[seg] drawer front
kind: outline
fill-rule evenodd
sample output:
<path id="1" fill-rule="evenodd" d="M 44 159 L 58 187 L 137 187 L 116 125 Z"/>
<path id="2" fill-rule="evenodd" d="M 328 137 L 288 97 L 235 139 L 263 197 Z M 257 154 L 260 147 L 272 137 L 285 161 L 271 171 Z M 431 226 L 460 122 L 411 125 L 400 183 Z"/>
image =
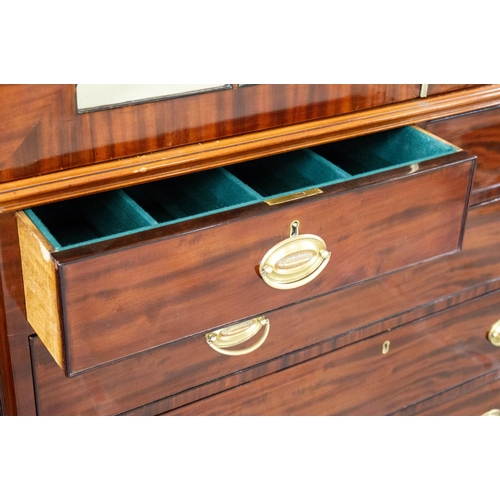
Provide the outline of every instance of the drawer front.
<path id="1" fill-rule="evenodd" d="M 322 297 L 266 314 L 271 323 L 271 329 L 265 343 L 251 354 L 237 357 L 225 356 L 214 351 L 207 345 L 204 334 L 195 335 L 70 378 L 66 377 L 38 338 L 32 338 L 32 357 L 35 389 L 39 413 L 43 415 L 112 414 L 126 412 L 158 400 L 156 412 L 175 407 L 178 401 L 192 401 L 193 394 L 181 392 L 196 387 L 197 397 L 205 397 L 216 391 L 269 374 L 278 369 L 367 337 L 455 303 L 455 295 L 466 289 L 474 290 L 485 281 L 496 287 L 500 276 L 500 253 L 496 251 L 500 244 L 500 202 L 471 209 L 462 252 L 407 268 Z M 356 330 L 364 325 L 371 325 L 368 332 Z M 303 347 L 314 344 L 310 352 L 304 353 Z M 414 310 L 419 306 L 427 311 L 421 312 Z M 436 303 L 442 296 L 448 299 Z M 435 280 L 435 276 L 441 276 L 442 280 Z M 167 402 L 160 401 L 171 396 Z"/>
<path id="2" fill-rule="evenodd" d="M 488 330 L 500 317 L 500 291 L 447 310 L 426 319 L 418 321 L 299 365 L 268 376 L 173 411 L 173 415 L 289 415 L 370 415 L 389 414 L 488 372 L 500 369 L 500 349 L 488 341 Z"/>
<path id="3" fill-rule="evenodd" d="M 366 176 L 357 163 L 353 179 L 321 187 L 322 194 L 277 206 L 261 203 L 157 228 L 83 246 L 78 245 L 51 253 L 42 242 L 43 238 L 25 217 L 20 219 L 20 235 L 28 319 L 56 360 L 71 375 L 198 333 L 259 315 L 265 312 L 320 295 L 429 259 L 460 250 L 475 158 L 464 152 L 455 152 L 446 156 Z M 300 224 L 300 234 L 321 238 L 329 259 L 312 280 L 304 280 L 304 286 L 291 289 L 275 289 L 261 277 L 264 255 L 281 242 L 297 236 L 292 231 L 294 220 Z M 277 261 L 292 268 L 297 256 L 301 259 L 312 251 L 300 247 Z M 266 190 L 270 183 L 261 186 L 262 175 L 251 180 Z M 141 224 L 143 214 L 137 211 L 134 223 Z M 327 149 L 326 154 L 342 159 L 338 152 Z M 119 216 L 116 223 L 122 226 L 124 217 Z M 49 290 L 49 296 L 42 295 L 39 290 Z M 382 161 L 373 155 L 368 161 Z M 98 213 L 106 213 L 106 206 Z"/>
<path id="4" fill-rule="evenodd" d="M 408 408 L 405 413 L 412 415 L 443 416 L 478 416 L 485 415 L 500 416 L 500 373 L 495 373 L 483 378 L 491 381 L 481 384 L 481 381 L 475 381 L 460 388 L 456 391 L 450 391 L 454 397 L 448 397 L 446 394 L 435 398 L 437 403 L 429 402 L 425 405 L 425 409 L 413 408 Z M 448 401 L 439 403 L 439 401 L 447 397 Z M 469 390 L 468 385 L 473 385 L 475 389 Z"/>
<path id="5" fill-rule="evenodd" d="M 482 111 L 455 116 L 426 123 L 423 127 L 427 130 L 477 155 L 477 167 L 475 173 L 471 203 L 475 204 L 497 198 L 500 194 L 500 106 Z"/>

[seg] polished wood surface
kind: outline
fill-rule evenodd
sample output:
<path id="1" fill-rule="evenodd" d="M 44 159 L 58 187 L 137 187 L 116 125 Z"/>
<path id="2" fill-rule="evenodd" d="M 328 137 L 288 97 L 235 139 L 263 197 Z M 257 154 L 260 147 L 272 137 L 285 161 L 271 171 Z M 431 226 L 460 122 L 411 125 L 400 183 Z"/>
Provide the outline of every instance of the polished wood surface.
<path id="1" fill-rule="evenodd" d="M 205 169 L 218 167 L 260 157 L 375 132 L 459 113 L 467 112 L 500 104 L 500 85 L 485 85 L 456 92 L 452 92 L 422 99 L 415 99 L 386 106 L 379 106 L 349 113 L 345 110 L 326 118 L 270 129 L 210 141 L 207 136 L 204 141 L 147 154 L 114 160 L 99 159 L 97 163 L 89 163 L 98 160 L 90 158 L 81 167 L 79 162 L 72 163 L 71 173 L 60 168 L 61 164 L 57 162 L 57 168 L 34 169 L 28 177 L 16 175 L 6 178 L 0 191 L 0 212 L 17 210 L 49 202 L 178 175 Z M 106 129 L 99 137 L 112 137 L 110 130 Z M 121 122 L 117 116 L 116 128 L 121 130 Z M 108 123 L 108 127 L 112 127 L 113 122 Z M 85 137 L 93 136 L 88 132 Z"/>
<path id="2" fill-rule="evenodd" d="M 76 107 L 75 85 L 0 85 L 0 122 L 2 127 L 0 157 L 0 181 L 3 182 L 151 152 L 188 144 L 192 144 L 365 109 L 419 97 L 419 85 L 345 85 L 255 85 L 111 109 L 79 114 Z"/>
<path id="3" fill-rule="evenodd" d="M 27 322 L 25 307 L 17 226 L 15 214 L 7 214 L 0 217 L 0 252 L 1 260 L 0 273 L 2 304 L 0 311 L 0 336 L 1 340 L 0 349 L 2 377 L 4 396 L 4 409 L 7 415 L 33 415 L 35 410 L 28 336 L 32 331 Z"/>
<path id="4" fill-rule="evenodd" d="M 477 204 L 500 196 L 500 106 L 486 110 L 454 116 L 421 124 L 423 128 L 476 155 L 478 159 L 478 164 L 475 176 L 471 204 Z"/>
<path id="5" fill-rule="evenodd" d="M 274 312 L 271 316 L 271 330 L 266 343 L 248 357 L 232 358 L 215 353 L 207 345 L 203 334 L 196 335 L 71 378 L 66 378 L 38 338 L 33 338 L 32 346 L 39 414 L 96 414 L 119 413 L 135 410 L 135 414 L 160 413 L 209 395 L 350 344 L 436 312 L 500 287 L 500 254 L 494 250 L 500 245 L 500 202 L 471 209 L 462 252 L 424 263 L 312 300 Z M 206 382 L 191 391 L 185 389 L 199 384 L 201 379 Z M 312 341 L 318 342 L 308 349 L 303 348 Z M 321 314 L 325 310 L 334 311 L 329 315 Z M 283 329 L 285 333 L 275 334 Z"/>
<path id="6" fill-rule="evenodd" d="M 172 235 L 176 228 L 171 226 L 165 228 L 169 236 L 148 241 L 147 234 L 139 235 L 140 244 L 87 257 L 87 250 L 76 249 L 53 254 L 59 270 L 60 296 L 65 327 L 66 371 L 71 374 L 193 334 L 247 318 L 377 276 L 405 266 L 459 250 L 461 243 L 474 162 L 465 152 L 459 152 L 392 173 L 392 181 L 352 188 L 370 182 L 369 177 L 332 186 L 321 195 L 275 207 L 264 204 L 245 210 L 245 216 L 229 221 L 224 213 L 191 224 L 199 224 L 198 230 Z M 277 290 L 265 284 L 257 270 L 264 255 L 276 244 L 289 237 L 290 223 L 299 219 L 302 234 L 314 234 L 323 238 L 334 257 L 322 273 L 305 286 L 291 290 Z"/>
<path id="7" fill-rule="evenodd" d="M 155 414 L 167 411 L 315 357 L 405 323 L 500 287 L 500 272 L 497 256 L 500 209 L 496 203 L 474 208 L 470 214 L 463 252 L 421 264 L 335 292 L 337 314 L 332 314 L 333 325 L 330 339 L 186 390 L 170 387 L 170 381 L 162 377 L 167 349 L 197 337 L 169 344 L 71 378 L 66 377 L 39 340 L 33 337 L 40 349 L 30 352 L 30 336 L 33 332 L 26 320 L 17 230 L 13 211 L 35 205 L 187 173 L 400 126 L 490 109 L 500 106 L 500 85 L 466 86 L 430 86 L 428 98 L 409 97 L 406 101 L 377 105 L 377 98 L 366 97 L 364 109 L 355 107 L 362 101 L 348 98 L 333 105 L 286 97 L 288 109 L 272 108 L 274 102 L 258 98 L 243 105 L 244 109 L 258 109 L 256 114 L 210 125 L 202 120 L 215 114 L 191 100 L 187 107 L 189 114 L 175 120 L 175 125 L 189 122 L 190 126 L 169 135 L 164 129 L 167 105 L 155 103 L 147 107 L 133 106 L 112 114 L 75 115 L 73 99 L 66 89 L 73 86 L 43 86 L 5 92 L 9 86 L 1 87 L 0 154 L 1 175 L 0 201 L 0 244 L 1 252 L 0 365 L 4 413 L 30 415 L 35 413 L 35 389 L 40 414 Z M 474 205 L 493 198 L 496 183 L 493 163 L 481 161 L 481 156 L 488 157 L 495 147 L 494 134 L 488 133 L 488 144 L 480 154 L 477 177 L 491 168 L 491 182 L 484 177 L 473 200 Z M 452 394 L 451 399 L 479 391 L 483 385 L 474 385 L 462 393 L 456 389 L 493 374 L 486 372 L 442 393 Z M 422 401 L 413 407 L 414 413 L 427 411 Z M 226 109 L 241 110 L 235 98 Z M 4 97 L 19 91 L 18 100 Z M 215 95 L 208 98 L 216 101 L 227 98 Z M 156 120 L 156 130 L 151 127 L 150 117 Z M 478 123 L 476 137 L 481 142 Z"/>
<path id="8" fill-rule="evenodd" d="M 427 95 L 429 96 L 461 90 L 477 86 L 474 84 L 428 84 Z"/>
<path id="9" fill-rule="evenodd" d="M 414 405 L 408 407 L 395 413 L 395 415 L 417 415 L 440 416 L 480 416 L 493 409 L 500 409 L 500 371 L 489 372 L 485 375 L 473 379 L 452 389 Z"/>
<path id="10" fill-rule="evenodd" d="M 490 325 L 500 317 L 500 292 L 495 292 L 487 296 L 447 310 L 423 320 L 417 321 L 332 353 L 257 380 L 173 411 L 173 415 L 382 415 L 390 413 L 489 371 L 498 370 L 500 366 L 500 350 L 489 343 L 485 334 Z M 390 342 L 389 352 L 383 354 L 384 342 Z"/>

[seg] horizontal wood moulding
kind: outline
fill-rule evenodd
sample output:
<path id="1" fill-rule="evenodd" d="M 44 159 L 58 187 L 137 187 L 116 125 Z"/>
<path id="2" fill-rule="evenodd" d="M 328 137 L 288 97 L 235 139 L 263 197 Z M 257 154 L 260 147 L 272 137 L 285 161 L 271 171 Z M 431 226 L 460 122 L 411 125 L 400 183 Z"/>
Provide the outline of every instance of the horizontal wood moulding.
<path id="1" fill-rule="evenodd" d="M 117 160 L 113 160 L 3 183 L 0 190 L 0 213 L 10 212 L 51 202 L 109 190 L 228 165 L 239 162 L 326 143 L 364 134 L 372 133 L 414 123 L 477 110 L 500 105 L 500 85 L 486 85 L 465 90 L 423 99 L 418 99 L 363 111 L 216 140 Z"/>
<path id="2" fill-rule="evenodd" d="M 69 84 L 28 85 L 0 85 L 0 121 L 2 125 L 0 145 L 0 182 L 7 182 L 93 164 L 225 138 L 378 107 L 419 98 L 420 85 L 410 84 L 258 84 L 149 102 L 129 102 L 127 106 L 84 113 L 79 113 L 76 106 L 76 86 Z M 119 84 L 112 93 L 114 97 L 125 89 Z M 101 86 L 99 94 L 103 96 L 104 90 Z"/>

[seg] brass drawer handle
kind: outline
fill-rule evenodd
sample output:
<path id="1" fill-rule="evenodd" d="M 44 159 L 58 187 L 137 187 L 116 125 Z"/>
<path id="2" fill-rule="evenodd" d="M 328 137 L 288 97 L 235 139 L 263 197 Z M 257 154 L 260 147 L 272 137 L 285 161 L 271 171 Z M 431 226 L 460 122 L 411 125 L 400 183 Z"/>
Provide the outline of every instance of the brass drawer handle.
<path id="1" fill-rule="evenodd" d="M 500 347 L 500 320 L 491 326 L 491 327 L 488 333 L 488 339 L 491 343 L 492 345 L 496 347 Z"/>
<path id="2" fill-rule="evenodd" d="M 244 355 L 253 352 L 263 344 L 267 337 L 270 329 L 270 321 L 262 316 L 225 328 L 214 331 L 206 334 L 206 341 L 211 348 L 220 353 L 226 355 L 235 356 Z M 236 346 L 245 342 L 252 338 L 261 330 L 264 325 L 265 329 L 263 335 L 255 344 L 250 347 L 238 350 L 229 350 L 228 348 Z"/>
<path id="3" fill-rule="evenodd" d="M 482 416 L 500 416 L 500 409 L 492 409 L 483 414 Z"/>
<path id="4" fill-rule="evenodd" d="M 327 249 L 324 240 L 318 236 L 309 234 L 298 235 L 298 220 L 291 224 L 291 236 L 272 247 L 264 256 L 259 267 L 260 274 L 264 281 L 270 286 L 277 289 L 292 289 L 307 284 L 320 274 L 329 262 L 331 254 Z"/>

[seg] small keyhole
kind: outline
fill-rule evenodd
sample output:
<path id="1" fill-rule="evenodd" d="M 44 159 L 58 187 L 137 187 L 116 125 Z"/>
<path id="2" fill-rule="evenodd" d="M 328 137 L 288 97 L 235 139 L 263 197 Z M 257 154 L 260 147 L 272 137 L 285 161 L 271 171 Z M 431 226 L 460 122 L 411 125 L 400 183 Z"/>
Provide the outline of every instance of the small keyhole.
<path id="1" fill-rule="evenodd" d="M 390 341 L 386 341 L 383 343 L 382 350 L 382 354 L 387 354 L 389 351 L 390 345 Z"/>
<path id="2" fill-rule="evenodd" d="M 299 225 L 299 221 L 296 220 L 292 222 L 290 226 L 290 237 L 296 236 L 298 235 Z"/>

